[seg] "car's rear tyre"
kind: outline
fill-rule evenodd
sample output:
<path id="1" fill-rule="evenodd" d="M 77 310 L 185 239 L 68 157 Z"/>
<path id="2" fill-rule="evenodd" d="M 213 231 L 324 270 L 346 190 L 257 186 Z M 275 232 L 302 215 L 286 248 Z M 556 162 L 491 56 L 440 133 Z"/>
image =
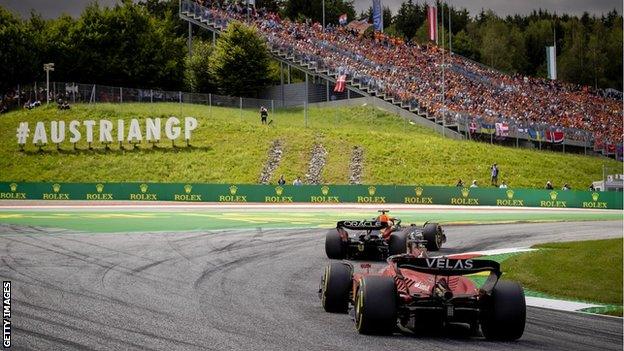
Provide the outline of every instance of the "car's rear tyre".
<path id="1" fill-rule="evenodd" d="M 323 307 L 326 312 L 337 313 L 347 313 L 348 309 L 350 291 L 352 287 L 352 272 L 350 267 L 343 263 L 334 262 L 326 267 L 321 283 L 321 302 Z"/>
<path id="2" fill-rule="evenodd" d="M 325 240 L 325 249 L 327 257 L 331 259 L 342 259 L 346 257 L 346 246 L 339 234 L 336 230 L 331 230 L 327 232 Z"/>
<path id="3" fill-rule="evenodd" d="M 389 334 L 393 332 L 396 326 L 397 320 L 397 303 L 398 295 L 394 281 L 391 277 L 381 276 L 366 276 L 361 279 L 355 299 L 355 321 L 358 332 L 362 334 Z"/>
<path id="4" fill-rule="evenodd" d="M 441 248 L 442 242 L 442 229 L 438 223 L 427 223 L 423 228 L 422 233 L 424 238 L 427 242 L 426 247 L 428 251 L 437 251 Z"/>
<path id="5" fill-rule="evenodd" d="M 389 255 L 394 255 L 403 254 L 407 253 L 407 232 L 397 232 L 390 235 L 388 242 L 388 249 Z"/>
<path id="6" fill-rule="evenodd" d="M 481 329 L 486 339 L 509 341 L 519 339 L 523 334 L 525 326 L 526 316 L 526 303 L 523 289 L 518 283 L 509 281 L 499 281 L 493 290 L 491 296 L 484 300 L 484 305 L 481 320 Z"/>

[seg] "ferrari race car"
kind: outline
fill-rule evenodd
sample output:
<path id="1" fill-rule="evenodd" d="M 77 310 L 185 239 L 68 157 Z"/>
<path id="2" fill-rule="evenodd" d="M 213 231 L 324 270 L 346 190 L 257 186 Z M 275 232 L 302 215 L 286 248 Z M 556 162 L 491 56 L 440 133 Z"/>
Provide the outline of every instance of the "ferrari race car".
<path id="1" fill-rule="evenodd" d="M 485 339 L 510 341 L 520 338 L 525 330 L 526 307 L 523 289 L 518 283 L 499 279 L 501 275 L 499 263 L 490 260 L 435 258 L 426 257 L 426 252 L 418 256 L 406 254 L 392 256 L 387 259 L 387 266 L 377 273 L 355 273 L 352 265 L 346 262 L 334 262 L 327 266 L 322 277 L 319 293 L 324 311 L 336 313 L 347 313 L 353 305 L 356 329 L 362 334 L 390 334 L 402 328 L 416 332 L 438 330 L 456 324 L 468 325 L 471 335 L 478 336 L 480 328 Z M 477 288 L 474 283 L 463 275 L 490 271 L 489 275 L 482 287 Z M 362 264 L 362 268 L 370 268 L 370 264 Z"/>
<path id="2" fill-rule="evenodd" d="M 380 210 L 381 215 L 371 220 L 348 220 L 338 221 L 335 229 L 328 231 L 325 240 L 325 249 L 328 259 L 344 259 L 365 258 L 382 260 L 392 255 L 411 253 L 415 248 L 415 238 L 421 236 L 426 242 L 426 248 L 430 251 L 438 251 L 446 240 L 446 236 L 438 223 L 431 223 L 427 222 L 421 227 L 412 224 L 402 228 L 400 219 L 387 217 L 388 210 Z"/>

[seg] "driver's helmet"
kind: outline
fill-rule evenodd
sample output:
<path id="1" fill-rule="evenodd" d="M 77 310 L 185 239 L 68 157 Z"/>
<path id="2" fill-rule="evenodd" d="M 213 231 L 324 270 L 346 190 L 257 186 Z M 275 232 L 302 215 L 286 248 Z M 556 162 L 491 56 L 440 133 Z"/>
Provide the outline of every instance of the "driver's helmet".
<path id="1" fill-rule="evenodd" d="M 389 222 L 390 218 L 385 212 L 378 216 L 378 221 L 384 223 L 385 223 Z"/>

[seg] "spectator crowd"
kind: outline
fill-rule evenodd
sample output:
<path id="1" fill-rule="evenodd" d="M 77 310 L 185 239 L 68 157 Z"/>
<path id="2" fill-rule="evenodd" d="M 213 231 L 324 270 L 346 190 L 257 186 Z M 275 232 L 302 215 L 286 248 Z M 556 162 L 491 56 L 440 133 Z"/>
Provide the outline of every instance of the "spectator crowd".
<path id="1" fill-rule="evenodd" d="M 622 143 L 622 107 L 621 94 L 607 93 L 568 83 L 518 75 L 508 75 L 489 68 L 458 55 L 452 54 L 435 45 L 420 45 L 387 36 L 381 33 L 361 34 L 341 26 L 328 25 L 325 29 L 319 23 L 294 22 L 262 9 L 246 8 L 245 2 L 202 0 L 183 3 L 183 9 L 194 13 L 219 27 L 225 27 L 230 20 L 250 21 L 267 40 L 270 47 L 287 53 L 311 66 L 335 76 L 347 74 L 347 81 L 353 81 L 368 87 L 378 95 L 383 95 L 424 110 L 433 115 L 449 114 L 453 116 L 465 115 L 486 123 L 504 122 L 524 128 L 538 126 L 566 130 L 566 137 L 584 139 L 588 130 L 595 140 L 605 143 Z M 443 62 L 445 71 L 443 83 L 441 74 Z M 444 98 L 441 92 L 444 82 Z"/>

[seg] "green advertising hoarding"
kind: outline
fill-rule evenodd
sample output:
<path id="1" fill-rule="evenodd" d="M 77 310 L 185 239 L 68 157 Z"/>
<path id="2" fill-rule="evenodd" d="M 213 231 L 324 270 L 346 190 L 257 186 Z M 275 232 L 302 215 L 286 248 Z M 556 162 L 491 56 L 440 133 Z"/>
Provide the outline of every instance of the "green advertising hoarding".
<path id="1" fill-rule="evenodd" d="M 457 205 L 472 206 L 530 207 L 571 208 L 622 209 L 622 193 L 614 192 L 565 191 L 559 190 L 476 188 L 429 186 L 357 185 L 322 185 L 282 186 L 243 184 L 195 184 L 173 183 L 40 183 L 0 182 L 0 199 L 73 200 L 107 201 L 116 200 L 147 201 L 222 202 L 283 203 L 352 203 L 397 204 Z"/>

